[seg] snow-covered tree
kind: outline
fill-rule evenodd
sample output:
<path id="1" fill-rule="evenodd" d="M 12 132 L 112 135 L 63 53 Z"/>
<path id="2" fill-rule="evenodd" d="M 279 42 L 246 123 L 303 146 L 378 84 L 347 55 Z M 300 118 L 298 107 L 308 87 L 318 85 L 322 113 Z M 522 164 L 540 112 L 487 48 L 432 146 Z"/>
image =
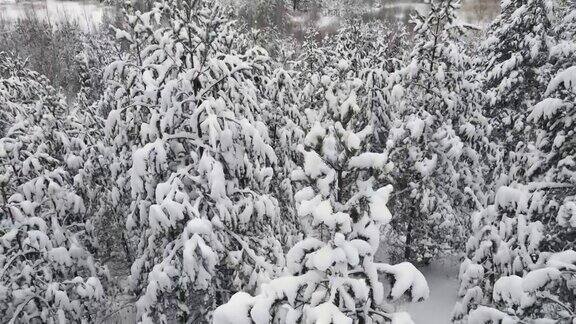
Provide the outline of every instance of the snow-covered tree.
<path id="1" fill-rule="evenodd" d="M 544 0 L 512 0 L 510 1 L 501 1 L 501 13 L 490 26 L 486 39 L 481 46 L 482 63 L 480 67 L 483 78 L 483 88 L 487 96 L 483 113 L 491 119 L 494 130 L 492 135 L 502 148 L 501 158 L 494 167 L 492 178 L 496 186 L 509 184 L 522 176 L 523 168 L 516 165 L 526 149 L 529 128 L 526 120 L 530 107 L 542 99 L 549 73 L 546 64 L 550 52 L 549 39 L 553 32 L 551 20 L 553 19 L 553 2 Z"/>
<path id="2" fill-rule="evenodd" d="M 545 196 L 533 186 L 516 185 L 512 187 L 501 186 L 496 195 L 495 204 L 488 207 L 474 216 L 473 227 L 474 234 L 467 243 L 468 258 L 462 263 L 459 276 L 461 281 L 459 293 L 461 297 L 453 311 L 453 320 L 457 323 L 532 323 L 538 320 L 565 323 L 569 323 L 575 318 L 574 309 L 574 292 L 576 253 L 570 246 L 559 252 L 543 251 L 547 237 L 548 224 L 544 225 L 538 218 L 542 211 L 547 209 Z M 574 232 L 573 227 L 563 220 L 574 215 L 568 203 L 560 209 L 556 217 L 564 229 L 559 229 L 565 234 Z"/>
<path id="3" fill-rule="evenodd" d="M 467 245 L 467 257 L 462 265 L 460 273 L 461 286 L 459 293 L 461 299 L 456 305 L 453 316 L 455 321 L 466 323 L 531 323 L 535 321 L 569 323 L 574 320 L 574 283 L 575 277 L 574 226 L 571 222 L 574 216 L 574 172 L 573 168 L 574 142 L 570 140 L 574 110 L 574 74 L 569 71 L 573 64 L 575 11 L 573 4 L 562 8 L 563 16 L 555 30 L 554 41 L 546 40 L 549 56 L 538 57 L 542 66 L 548 63 L 546 70 L 535 68 L 530 61 L 521 61 L 515 68 L 533 73 L 550 70 L 552 75 L 546 88 L 523 89 L 526 93 L 515 93 L 527 99 L 506 103 L 508 111 L 514 111 L 519 106 L 526 111 L 516 111 L 516 116 L 524 116 L 520 128 L 525 143 L 518 149 L 504 144 L 504 152 L 511 153 L 513 163 L 508 164 L 508 178 L 494 186 L 513 181 L 511 186 L 499 186 L 493 203 L 474 216 L 473 234 Z M 528 7 L 523 7 L 516 15 L 524 14 Z M 527 39 L 535 39 L 533 32 L 528 32 Z M 503 144 L 512 143 L 508 137 Z"/>
<path id="4" fill-rule="evenodd" d="M 358 96 L 365 84 L 356 77 L 352 59 L 337 58 L 328 60 L 317 76 L 319 101 L 312 103 L 311 112 L 313 123 L 299 149 L 304 162 L 291 173 L 292 180 L 301 184 L 295 195 L 299 219 L 306 232 L 306 238 L 293 246 L 286 256 L 287 264 L 285 275 L 260 286 L 259 293 L 254 297 L 244 292 L 236 293 L 228 303 L 218 308 L 214 314 L 214 323 L 266 323 L 273 322 L 290 323 L 303 322 L 307 323 L 324 322 L 347 323 L 358 322 L 386 322 L 410 318 L 406 313 L 396 313 L 393 306 L 385 301 L 385 290 L 389 288 L 388 298 L 396 301 L 406 295 L 415 301 L 428 298 L 428 287 L 422 274 L 410 262 L 393 265 L 374 262 L 374 256 L 380 245 L 381 227 L 389 222 L 392 217 L 386 206 L 392 187 L 384 184 L 392 165 L 385 154 L 371 151 L 372 115 L 370 107 L 359 105 Z M 379 274 L 385 274 L 391 286 L 385 286 L 379 279 Z"/>
<path id="5" fill-rule="evenodd" d="M 456 305 L 453 315 L 453 321 L 467 323 L 470 319 L 466 316 L 480 305 L 493 305 L 499 301 L 495 293 L 498 280 L 504 276 L 518 275 L 522 276 L 525 270 L 535 266 L 538 261 L 535 254 L 542 238 L 542 223 L 531 219 L 540 206 L 541 200 L 529 187 L 518 185 L 511 187 L 503 186 L 499 188 L 495 196 L 494 204 L 489 206 L 473 215 L 472 224 L 472 235 L 466 245 L 467 257 L 461 265 L 459 277 L 461 282 L 460 289 L 458 293 L 461 299 Z"/>
<path id="6" fill-rule="evenodd" d="M 532 182 L 542 183 L 541 194 L 545 196 L 546 201 L 542 211 L 538 217 L 545 224 L 547 233 L 542 249 L 546 251 L 560 252 L 568 248 L 575 248 L 568 243 L 573 241 L 574 230 L 567 226 L 570 222 L 571 201 L 575 200 L 576 193 L 574 176 L 576 171 L 574 163 L 574 155 L 576 151 L 576 142 L 574 138 L 574 119 L 576 115 L 576 60 L 574 56 L 576 52 L 576 4 L 572 2 L 558 8 L 561 14 L 557 20 L 559 25 L 555 29 L 555 41 L 551 47 L 549 61 L 551 68 L 551 76 L 541 101 L 535 104 L 531 109 L 527 119 L 533 128 L 531 142 L 522 162 L 526 179 Z M 564 219 L 559 214 L 563 214 L 568 218 Z"/>
<path id="7" fill-rule="evenodd" d="M 380 23 L 367 23 L 363 24 L 357 19 L 346 20 L 347 26 L 343 28 L 334 36 L 323 42 L 324 51 L 330 53 L 334 60 L 350 63 L 350 70 L 355 77 L 363 81 L 363 86 L 358 93 L 358 100 L 360 105 L 368 107 L 371 112 L 374 125 L 374 131 L 373 144 L 384 148 L 388 133 L 392 125 L 393 114 L 387 103 L 391 95 L 387 85 L 389 75 L 400 67 L 400 60 L 406 48 L 406 35 L 403 29 Z"/>
<path id="8" fill-rule="evenodd" d="M 275 275 L 277 267 L 284 265 L 284 253 L 280 239 L 290 222 L 281 222 L 277 200 L 270 192 L 277 158 L 270 144 L 269 128 L 263 117 L 265 106 L 262 82 L 270 69 L 267 52 L 258 47 L 245 49 L 244 35 L 235 32 L 226 12 L 213 1 L 171 1 L 157 4 L 152 11 L 145 13 L 135 12 L 127 16 L 130 29 L 116 31 L 117 35 L 128 43 L 131 51 L 125 55 L 125 59 L 111 64 L 106 71 L 110 86 L 105 97 L 110 108 L 105 130 L 110 146 L 117 155 L 111 164 L 117 188 L 115 199 L 132 200 L 126 221 L 131 237 L 136 237 L 135 258 L 131 270 L 130 282 L 139 299 L 136 305 L 140 319 L 156 322 L 208 320 L 214 307 L 228 300 L 231 293 L 241 289 L 251 290 L 261 281 Z"/>
<path id="9" fill-rule="evenodd" d="M 428 14 L 414 16 L 415 31 L 414 46 L 403 68 L 393 72 L 389 78 L 387 107 L 393 111 L 386 149 L 390 152 L 390 158 L 397 166 L 393 177 L 397 191 L 394 196 L 392 208 L 395 218 L 392 223 L 393 230 L 399 236 L 393 239 L 403 250 L 402 258 L 424 263 L 445 251 L 449 251 L 463 241 L 467 231 L 467 215 L 483 198 L 482 180 L 484 169 L 479 151 L 485 146 L 489 128 L 477 102 L 480 98 L 475 75 L 470 69 L 470 60 L 462 43 L 466 31 L 454 16 L 459 1 L 431 1 Z"/>
<path id="10" fill-rule="evenodd" d="M 384 108 L 385 84 L 388 73 L 394 69 L 395 60 L 393 57 L 402 45 L 400 33 L 393 29 L 388 30 L 380 23 L 360 24 L 356 21 L 351 21 L 335 35 L 319 41 L 315 39 L 316 34 L 311 32 L 306 37 L 298 56 L 280 58 L 284 65 L 274 72 L 266 89 L 272 109 L 266 110 L 276 112 L 270 121 L 273 144 L 282 168 L 276 175 L 287 175 L 302 163 L 302 155 L 297 148 L 298 144 L 303 143 L 306 129 L 310 129 L 313 124 L 317 107 L 324 99 L 324 87 L 320 81 L 322 74 L 318 72 L 325 68 L 327 64 L 349 64 L 347 72 L 349 78 L 358 78 L 363 81 L 363 87 L 357 91 L 357 100 L 360 105 L 368 107 L 371 112 L 374 125 L 373 131 L 376 136 L 371 137 L 372 143 L 382 146 L 381 139 L 385 137 L 390 120 Z M 287 176 L 282 179 L 281 191 L 278 196 L 287 209 L 295 212 L 293 197 L 296 185 Z"/>
<path id="11" fill-rule="evenodd" d="M 272 189 L 278 199 L 282 220 L 292 229 L 285 232 L 287 236 L 283 241 L 288 244 L 286 248 L 290 247 L 295 243 L 291 240 L 297 238 L 299 231 L 299 225 L 296 218 L 296 212 L 294 208 L 294 200 L 295 188 L 290 176 L 291 171 L 295 169 L 301 158 L 296 146 L 303 141 L 305 135 L 304 126 L 307 122 L 298 104 L 300 95 L 298 90 L 301 84 L 299 81 L 300 75 L 295 71 L 279 65 L 272 73 L 265 84 L 264 92 L 267 102 L 267 107 L 263 111 L 263 117 L 270 129 L 270 144 L 275 150 L 278 161 L 274 169 L 274 177 L 272 181 Z"/>
<path id="12" fill-rule="evenodd" d="M 83 186 L 78 181 L 78 171 L 84 162 L 77 153 L 85 146 L 82 125 L 76 125 L 63 97 L 52 87 L 44 76 L 26 69 L 21 63 L 3 55 L 1 61 L 0 104 L 12 117 L 8 122 L 6 134 L 0 139 L 0 309 L 3 319 L 12 323 L 84 321 L 94 321 L 104 296 L 104 291 L 101 281 L 107 273 L 93 258 L 93 227 L 85 201 L 81 194 Z"/>
<path id="13" fill-rule="evenodd" d="M 98 32 L 97 34 L 89 36 L 82 37 L 82 48 L 76 56 L 74 63 L 80 87 L 79 88 L 76 100 L 81 105 L 89 105 L 97 101 L 103 93 L 104 89 L 103 69 L 115 59 L 116 51 L 112 36 L 103 32 Z"/>
<path id="14" fill-rule="evenodd" d="M 288 31 L 288 13 L 290 5 L 284 0 L 253 0 L 249 1 L 243 0 L 238 1 L 231 1 L 233 5 L 238 12 L 238 16 L 251 28 L 263 29 L 269 31 L 275 30 L 277 31 L 284 32 Z"/>
<path id="15" fill-rule="evenodd" d="M 3 80 L 2 87 L 2 93 L 3 105 L 0 111 L 0 127 L 1 125 L 0 135 L 4 135 L 8 128 L 16 122 L 16 118 L 19 112 L 22 108 L 20 104 L 22 102 L 35 101 L 37 98 L 36 90 L 47 86 L 48 80 L 44 77 L 42 77 L 37 73 L 26 68 L 26 61 L 15 59 L 7 53 L 0 52 L 0 76 Z"/>

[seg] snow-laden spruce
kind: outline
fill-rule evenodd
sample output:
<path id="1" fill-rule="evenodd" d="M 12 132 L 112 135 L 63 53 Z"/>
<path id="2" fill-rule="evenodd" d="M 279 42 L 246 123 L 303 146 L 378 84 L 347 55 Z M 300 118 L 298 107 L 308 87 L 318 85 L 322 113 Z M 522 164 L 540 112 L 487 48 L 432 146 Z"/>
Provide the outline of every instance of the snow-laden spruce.
<path id="1" fill-rule="evenodd" d="M 574 318 L 574 299 L 570 297 L 573 293 L 574 276 L 576 272 L 576 251 L 570 248 L 559 252 L 541 251 L 542 246 L 550 246 L 549 239 L 551 235 L 545 235 L 546 231 L 552 229 L 560 231 L 560 235 L 574 233 L 574 226 L 562 222 L 560 226 L 549 224 L 545 225 L 536 219 L 545 201 L 539 191 L 531 192 L 531 188 L 518 185 L 514 187 L 501 187 L 496 196 L 496 202 L 474 216 L 473 230 L 475 234 L 467 244 L 468 258 L 463 262 L 460 271 L 461 288 L 458 295 L 463 296 L 454 309 L 454 321 L 460 323 L 530 323 L 537 320 L 552 322 L 570 323 Z M 567 210 L 558 210 L 557 219 L 561 221 Z"/>
<path id="2" fill-rule="evenodd" d="M 290 178 L 290 173 L 297 165 L 301 158 L 300 154 L 297 149 L 298 144 L 303 142 L 305 135 L 304 127 L 308 122 L 299 109 L 301 94 L 298 90 L 301 86 L 302 75 L 286 66 L 279 64 L 276 68 L 270 72 L 267 82 L 263 82 L 265 99 L 266 104 L 262 108 L 263 119 L 269 127 L 270 144 L 274 149 L 279 162 L 274 167 L 274 175 L 271 186 L 274 194 L 278 200 L 280 211 L 280 216 L 286 226 L 284 242 L 291 246 L 295 243 L 292 239 L 297 237 L 299 225 L 296 218 L 296 212 L 294 208 L 294 186 Z"/>
<path id="3" fill-rule="evenodd" d="M 175 1 L 156 4 L 152 12 L 128 14 L 129 29 L 116 31 L 118 37 L 131 46 L 124 59 L 111 63 L 106 72 L 110 86 L 106 93 L 111 105 L 105 128 L 107 139 L 117 155 L 110 166 L 118 178 L 118 197 L 132 200 L 125 217 L 130 236 L 136 238 L 135 258 L 131 268 L 130 283 L 138 298 L 136 305 L 138 316 L 143 322 L 156 322 L 209 320 L 212 309 L 228 300 L 233 292 L 243 289 L 250 291 L 259 283 L 275 276 L 278 267 L 284 265 L 283 234 L 285 229 L 292 230 L 289 222 L 281 222 L 277 199 L 270 193 L 277 158 L 270 144 L 269 130 L 262 113 L 266 107 L 261 82 L 268 80 L 259 74 L 269 73 L 269 57 L 263 48 L 250 47 L 244 36 L 236 33 L 224 10 L 211 1 L 196 1 L 191 4 Z"/>
<path id="4" fill-rule="evenodd" d="M 484 104 L 484 114 L 491 119 L 494 130 L 492 136 L 501 148 L 500 157 L 493 166 L 494 171 L 490 180 L 495 186 L 506 185 L 523 175 L 524 168 L 512 166 L 522 159 L 522 152 L 530 149 L 525 138 L 530 135 L 530 126 L 527 120 L 529 108 L 542 99 L 549 73 L 547 64 L 553 32 L 552 23 L 554 19 L 553 10 L 554 1 L 540 0 L 509 0 L 501 2 L 501 12 L 491 25 L 482 43 L 478 68 L 482 76 L 482 83 L 486 96 Z"/>
<path id="5" fill-rule="evenodd" d="M 75 113 L 70 111 L 61 95 L 51 86 L 46 78 L 25 68 L 19 61 L 0 54 L 0 106 L 9 118 L 4 119 L 8 129 L 0 141 L 0 312 L 3 321 L 13 323 L 94 321 L 105 294 L 103 283 L 106 273 L 93 258 L 93 227 L 86 204 L 89 198 L 83 195 L 84 185 L 78 180 L 82 177 L 79 171 L 83 164 L 82 152 L 86 145 L 85 129 L 75 121 Z"/>
<path id="6" fill-rule="evenodd" d="M 265 114 L 272 115 L 270 119 L 272 144 L 280 161 L 275 177 L 281 184 L 277 196 L 283 209 L 294 215 L 295 210 L 293 198 L 295 186 L 289 175 L 296 166 L 302 163 L 302 155 L 298 150 L 298 145 L 304 142 L 305 130 L 313 126 L 317 105 L 324 100 L 324 91 L 320 72 L 328 64 L 349 65 L 348 74 L 363 81 L 363 86 L 357 90 L 356 99 L 361 106 L 369 107 L 374 124 L 372 142 L 377 145 L 385 140 L 390 120 L 384 107 L 384 87 L 389 70 L 394 68 L 395 62 L 393 55 L 397 53 L 401 45 L 401 34 L 381 24 L 373 23 L 363 25 L 351 20 L 346 27 L 339 30 L 337 34 L 319 41 L 313 38 L 315 34 L 307 34 L 300 52 L 281 60 L 290 62 L 274 70 L 266 87 L 266 93 L 271 109 L 266 109 Z M 295 46 L 291 42 L 283 47 Z"/>
<path id="7" fill-rule="evenodd" d="M 404 259 L 427 263 L 436 256 L 459 249 L 465 240 L 467 221 L 462 215 L 484 200 L 483 175 L 487 170 L 482 164 L 484 158 L 478 152 L 485 147 L 489 128 L 487 121 L 480 112 L 478 87 L 470 64 L 471 60 L 460 40 L 466 36 L 464 28 L 454 15 L 459 5 L 458 0 L 431 1 L 427 15 L 414 16 L 415 32 L 414 45 L 402 68 L 393 72 L 389 78 L 388 110 L 394 112 L 386 144 L 386 148 L 397 167 L 394 172 L 395 187 L 397 191 L 394 197 L 393 212 L 396 217 L 392 224 L 396 237 L 391 242 L 402 249 Z"/>
<path id="8" fill-rule="evenodd" d="M 454 310 L 454 321 L 465 323 L 494 323 L 501 322 L 518 323 L 547 322 L 570 323 L 576 319 L 574 310 L 575 250 L 573 239 L 575 231 L 574 204 L 576 197 L 574 170 L 574 141 L 569 139 L 573 134 L 574 104 L 575 100 L 574 75 L 570 70 L 574 65 L 574 31 L 576 11 L 573 3 L 557 8 L 558 17 L 539 17 L 560 23 L 554 29 L 554 37 L 546 42 L 550 55 L 541 57 L 547 64 L 544 72 L 536 70 L 532 72 L 546 76 L 548 70 L 552 72 L 545 91 L 536 91 L 517 93 L 521 99 L 506 106 L 509 111 L 517 111 L 517 116 L 526 116 L 527 127 L 522 137 L 526 142 L 513 151 L 507 151 L 513 158 L 501 171 L 503 175 L 495 183 L 498 187 L 493 203 L 473 216 L 473 234 L 467 244 L 467 257 L 461 267 L 460 275 L 461 285 L 459 293 L 461 297 Z M 538 15 L 543 10 L 533 6 L 536 2 L 529 2 L 514 11 L 505 11 L 500 19 L 506 21 L 506 13 L 520 11 L 524 14 Z M 511 147 L 517 143 L 506 137 L 503 142 L 504 147 Z M 533 40 L 534 34 L 528 29 L 525 37 Z M 526 69 L 531 64 L 525 63 L 519 69 Z M 540 96 L 540 101 L 534 101 L 535 95 Z M 538 32 L 545 26 L 539 25 Z M 517 107 L 518 102 L 524 103 Z"/>
<path id="9" fill-rule="evenodd" d="M 386 205 L 393 187 L 386 185 L 388 174 L 393 167 L 385 154 L 371 151 L 372 122 L 370 109 L 359 105 L 357 95 L 364 85 L 360 79 L 354 78 L 354 70 L 347 60 L 331 61 L 322 69 L 317 90 L 322 93 L 321 100 L 313 106 L 314 121 L 299 149 L 304 161 L 291 175 L 293 181 L 300 185 L 294 196 L 300 221 L 306 232 L 306 237 L 291 248 L 286 257 L 287 265 L 284 275 L 260 286 L 255 297 L 243 292 L 235 294 L 228 303 L 217 308 L 214 314 L 214 323 L 324 323 L 383 322 L 410 323 L 409 314 L 395 312 L 394 306 L 385 300 L 386 291 L 393 302 L 407 296 L 414 302 L 428 297 L 428 286 L 422 274 L 410 262 L 393 265 L 374 262 L 374 256 L 379 247 L 382 226 L 388 224 L 392 217 Z M 389 280 L 389 286 L 379 282 L 381 278 Z"/>
<path id="10" fill-rule="evenodd" d="M 466 323 L 472 320 L 466 315 L 474 310 L 477 305 L 484 305 L 491 302 L 498 302 L 496 295 L 498 293 L 497 284 L 500 277 L 517 274 L 522 274 L 525 269 L 535 266 L 535 261 L 530 257 L 537 251 L 543 236 L 543 226 L 541 222 L 531 221 L 531 217 L 541 201 L 532 197 L 529 188 L 520 185 L 512 187 L 500 187 L 496 194 L 494 204 L 479 212 L 473 216 L 472 225 L 473 236 L 468 240 L 466 247 L 468 258 L 462 263 L 459 276 L 461 281 L 459 294 L 462 298 L 457 304 L 454 311 L 454 320 Z M 500 281 L 498 285 L 502 286 L 508 284 Z"/>

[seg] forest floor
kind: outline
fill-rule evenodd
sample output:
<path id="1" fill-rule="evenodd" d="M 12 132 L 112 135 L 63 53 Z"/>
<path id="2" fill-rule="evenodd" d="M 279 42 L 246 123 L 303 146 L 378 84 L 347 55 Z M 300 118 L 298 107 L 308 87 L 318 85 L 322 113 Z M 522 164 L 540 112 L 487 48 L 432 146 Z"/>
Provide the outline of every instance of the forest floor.
<path id="1" fill-rule="evenodd" d="M 413 320 L 417 324 L 446 324 L 451 323 L 451 314 L 457 298 L 459 262 L 457 257 L 449 257 L 433 261 L 430 265 L 419 268 L 426 278 L 430 291 L 430 296 L 426 301 L 418 303 L 408 304 L 406 309 L 410 314 Z"/>
<path id="2" fill-rule="evenodd" d="M 458 275 L 459 271 L 461 254 L 451 256 L 445 256 L 439 257 L 432 261 L 428 266 L 416 266 L 426 278 L 430 291 L 429 298 L 423 302 L 407 303 L 398 306 L 397 311 L 405 311 L 409 313 L 415 324 L 447 324 L 451 323 L 451 315 L 457 299 L 457 293 L 459 286 Z M 387 263 L 391 259 L 388 249 L 389 243 L 383 236 L 380 247 L 375 256 L 375 261 Z M 381 278 L 381 282 L 386 282 L 385 278 Z"/>

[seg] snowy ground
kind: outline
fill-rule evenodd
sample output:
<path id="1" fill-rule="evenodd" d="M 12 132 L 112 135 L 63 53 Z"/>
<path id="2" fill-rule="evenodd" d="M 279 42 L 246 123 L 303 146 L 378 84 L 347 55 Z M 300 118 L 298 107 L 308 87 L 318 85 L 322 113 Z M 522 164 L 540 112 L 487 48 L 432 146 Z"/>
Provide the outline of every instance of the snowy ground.
<path id="1" fill-rule="evenodd" d="M 430 266 L 419 268 L 426 278 L 430 289 L 430 297 L 425 301 L 420 303 L 410 304 L 406 308 L 409 313 L 416 324 L 446 324 L 451 323 L 450 318 L 451 313 L 457 298 L 456 294 L 458 289 L 458 272 L 459 266 L 458 257 L 443 259 L 433 262 Z"/>
<path id="2" fill-rule="evenodd" d="M 430 295 L 427 300 L 419 303 L 407 303 L 401 306 L 399 310 L 404 310 L 409 313 L 415 324 L 447 324 L 451 323 L 451 314 L 457 299 L 458 284 L 458 274 L 460 265 L 459 256 L 452 256 L 439 258 L 431 263 L 429 266 L 418 267 L 426 279 L 430 290 Z M 387 249 L 386 233 L 384 233 L 382 239 L 380 248 L 374 257 L 377 262 L 388 262 L 390 259 Z"/>

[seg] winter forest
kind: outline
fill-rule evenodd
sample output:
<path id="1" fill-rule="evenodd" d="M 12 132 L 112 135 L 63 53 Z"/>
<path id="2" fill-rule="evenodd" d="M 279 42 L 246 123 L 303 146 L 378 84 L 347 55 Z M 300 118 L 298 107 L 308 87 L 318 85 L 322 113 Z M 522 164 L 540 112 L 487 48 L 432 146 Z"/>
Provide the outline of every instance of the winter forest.
<path id="1" fill-rule="evenodd" d="M 104 4 L 115 9 L 88 32 L 72 21 L 49 22 L 31 14 L 15 19 L 0 18 L 0 323 L 203 323 L 226 324 L 264 323 L 523 324 L 576 324 L 576 0 L 502 0 L 490 21 L 476 24 L 461 19 L 460 10 L 469 0 L 427 0 L 401 20 L 378 19 L 374 13 L 387 4 L 365 0 L 159 0 L 138 2 L 109 1 Z"/>

